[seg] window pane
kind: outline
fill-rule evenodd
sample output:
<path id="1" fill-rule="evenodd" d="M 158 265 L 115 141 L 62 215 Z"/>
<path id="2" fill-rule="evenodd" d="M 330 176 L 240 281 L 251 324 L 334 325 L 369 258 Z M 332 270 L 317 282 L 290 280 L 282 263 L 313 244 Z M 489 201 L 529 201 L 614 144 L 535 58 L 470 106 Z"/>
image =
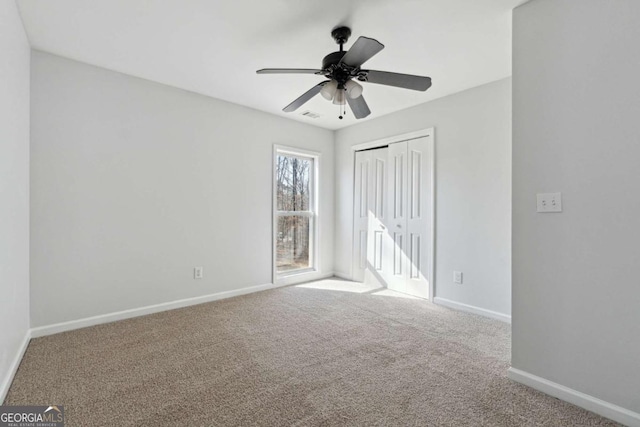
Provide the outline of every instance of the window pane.
<path id="1" fill-rule="evenodd" d="M 282 155 L 278 155 L 276 163 L 277 191 L 277 209 L 280 211 L 305 211 L 310 210 L 310 204 L 311 196 L 310 191 L 311 187 L 310 178 L 312 175 L 313 159 L 304 159 Z"/>
<path id="2" fill-rule="evenodd" d="M 276 268 L 278 273 L 311 267 L 310 260 L 310 244 L 309 240 L 310 222 L 310 217 L 294 216 L 284 216 L 278 218 L 276 253 Z"/>

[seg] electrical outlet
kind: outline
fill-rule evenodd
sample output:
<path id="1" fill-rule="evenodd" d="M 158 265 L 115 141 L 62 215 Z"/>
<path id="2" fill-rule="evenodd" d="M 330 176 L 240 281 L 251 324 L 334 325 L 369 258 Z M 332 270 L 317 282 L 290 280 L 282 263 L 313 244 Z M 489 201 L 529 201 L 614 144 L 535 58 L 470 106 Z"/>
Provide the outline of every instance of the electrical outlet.
<path id="1" fill-rule="evenodd" d="M 202 279 L 203 277 L 203 267 L 194 267 L 194 279 Z"/>
<path id="2" fill-rule="evenodd" d="M 462 284 L 463 282 L 463 273 L 459 271 L 454 271 L 453 274 L 453 279 L 454 283 L 458 284 Z"/>

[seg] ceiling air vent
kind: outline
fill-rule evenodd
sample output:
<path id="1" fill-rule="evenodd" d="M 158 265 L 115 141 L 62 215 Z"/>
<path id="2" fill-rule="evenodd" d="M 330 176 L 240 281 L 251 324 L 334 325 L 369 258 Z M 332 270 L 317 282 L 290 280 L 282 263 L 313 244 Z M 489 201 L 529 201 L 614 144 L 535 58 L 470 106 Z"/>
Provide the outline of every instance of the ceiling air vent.
<path id="1" fill-rule="evenodd" d="M 306 111 L 302 113 L 301 114 L 301 115 L 314 119 L 316 119 L 320 117 L 321 116 L 317 113 L 310 111 Z"/>

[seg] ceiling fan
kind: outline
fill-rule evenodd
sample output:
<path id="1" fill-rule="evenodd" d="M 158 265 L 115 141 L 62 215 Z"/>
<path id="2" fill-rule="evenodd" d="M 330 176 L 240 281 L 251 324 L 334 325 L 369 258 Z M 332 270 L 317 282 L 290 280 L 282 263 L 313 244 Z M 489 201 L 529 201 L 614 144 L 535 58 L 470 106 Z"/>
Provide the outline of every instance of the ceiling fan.
<path id="1" fill-rule="evenodd" d="M 284 108 L 284 112 L 292 112 L 296 110 L 319 93 L 326 99 L 341 107 L 348 103 L 356 118 L 360 119 L 368 116 L 371 112 L 362 95 L 363 87 L 354 80 L 420 91 L 426 91 L 431 85 L 431 78 L 427 77 L 381 71 L 361 69 L 363 64 L 383 49 L 384 45 L 374 39 L 361 36 L 348 51 L 343 51 L 343 46 L 351 35 L 351 30 L 347 27 L 337 27 L 330 33 L 340 47 L 339 51 L 331 53 L 324 57 L 321 69 L 303 69 L 269 68 L 258 70 L 256 74 L 311 74 L 322 75 L 329 79 L 322 82 L 313 87 Z M 342 113 L 339 118 L 343 118 Z"/>

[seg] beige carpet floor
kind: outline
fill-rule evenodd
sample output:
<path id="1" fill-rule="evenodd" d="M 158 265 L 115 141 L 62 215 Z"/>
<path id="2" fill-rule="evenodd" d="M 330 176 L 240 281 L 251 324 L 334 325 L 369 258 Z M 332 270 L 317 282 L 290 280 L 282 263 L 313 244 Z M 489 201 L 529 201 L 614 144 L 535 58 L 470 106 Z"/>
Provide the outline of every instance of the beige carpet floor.
<path id="1" fill-rule="evenodd" d="M 4 404 L 64 405 L 68 426 L 481 426 L 595 426 L 616 425 L 608 420 L 508 380 L 510 327 L 504 323 L 443 308 L 422 300 L 401 298 L 389 291 L 377 292 L 349 282 L 327 280 L 303 286 L 283 288 L 54 335 L 32 340 Z"/>

